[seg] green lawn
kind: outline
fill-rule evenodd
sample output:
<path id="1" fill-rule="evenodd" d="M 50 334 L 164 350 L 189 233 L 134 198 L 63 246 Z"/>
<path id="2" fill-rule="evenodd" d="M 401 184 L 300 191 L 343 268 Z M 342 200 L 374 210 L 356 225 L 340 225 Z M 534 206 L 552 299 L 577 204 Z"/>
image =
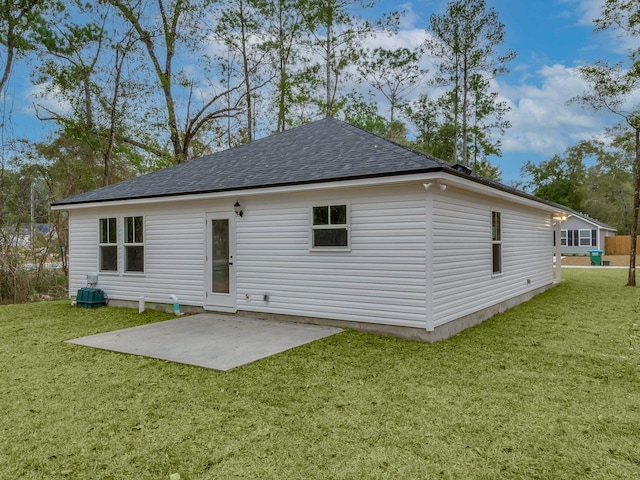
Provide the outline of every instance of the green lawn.
<path id="1" fill-rule="evenodd" d="M 0 307 L 0 478 L 147 479 L 221 479 L 357 479 L 498 478 L 583 479 L 640 478 L 640 290 L 624 287 L 626 270 L 564 270 L 565 283 L 510 311 L 445 342 L 427 344 L 349 331 L 228 372 L 222 372 L 65 344 L 63 340 L 169 318 L 163 313 L 116 309 L 85 310 L 70 307 L 67 302 Z"/>

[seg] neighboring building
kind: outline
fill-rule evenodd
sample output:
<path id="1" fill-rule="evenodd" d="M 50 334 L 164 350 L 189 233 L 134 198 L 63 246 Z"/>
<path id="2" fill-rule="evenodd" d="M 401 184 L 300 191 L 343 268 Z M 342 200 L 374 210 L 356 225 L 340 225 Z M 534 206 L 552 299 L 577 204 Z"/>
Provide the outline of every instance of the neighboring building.
<path id="1" fill-rule="evenodd" d="M 32 233 L 36 238 L 39 236 L 46 237 L 51 233 L 55 236 L 55 232 L 52 232 L 53 228 L 53 225 L 44 223 L 34 223 L 33 225 L 25 224 L 21 224 L 18 228 L 15 224 L 4 228 L 2 232 L 2 237 L 7 246 L 18 248 L 27 248 L 32 246 Z"/>
<path id="2" fill-rule="evenodd" d="M 615 228 L 603 223 L 584 214 L 572 211 L 571 210 L 566 221 L 562 223 L 560 235 L 560 246 L 562 254 L 582 254 L 586 255 L 592 250 L 605 250 L 605 237 L 611 236 L 615 236 L 617 231 Z M 554 231 L 554 245 L 556 236 Z"/>
<path id="3" fill-rule="evenodd" d="M 99 272 L 98 286 L 107 292 L 112 304 L 136 305 L 142 295 L 147 302 L 171 303 L 169 295 L 177 295 L 181 304 L 207 310 L 231 312 L 244 311 L 303 317 L 312 322 L 347 323 L 359 328 L 426 340 L 443 339 L 533 296 L 560 281 L 560 264 L 553 270 L 552 219 L 566 216 L 565 208 L 469 173 L 464 167 L 454 167 L 334 119 L 326 119 L 179 165 L 57 202 L 52 207 L 69 211 L 69 243 L 70 293 L 86 285 L 86 275 Z"/>

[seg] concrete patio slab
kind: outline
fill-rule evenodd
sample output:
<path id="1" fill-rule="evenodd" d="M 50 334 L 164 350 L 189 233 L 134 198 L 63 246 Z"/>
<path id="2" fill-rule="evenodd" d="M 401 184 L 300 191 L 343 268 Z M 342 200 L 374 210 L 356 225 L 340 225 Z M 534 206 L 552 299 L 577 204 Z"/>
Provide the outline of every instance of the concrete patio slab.
<path id="1" fill-rule="evenodd" d="M 218 370 L 226 371 L 313 341 L 321 339 L 341 332 L 339 328 L 249 318 L 207 313 L 203 313 L 166 321 L 104 333 L 67 341 L 67 343 L 161 359 Z"/>

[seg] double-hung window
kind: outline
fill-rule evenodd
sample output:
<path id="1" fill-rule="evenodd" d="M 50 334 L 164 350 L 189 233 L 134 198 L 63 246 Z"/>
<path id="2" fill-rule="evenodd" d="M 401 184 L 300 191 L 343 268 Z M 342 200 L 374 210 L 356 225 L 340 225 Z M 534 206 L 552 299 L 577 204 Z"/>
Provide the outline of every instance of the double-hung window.
<path id="1" fill-rule="evenodd" d="M 567 230 L 561 230 L 560 238 L 560 242 L 561 246 L 567 246 Z"/>
<path id="2" fill-rule="evenodd" d="M 595 242 L 592 242 L 592 230 L 586 230 L 581 229 L 580 231 L 579 229 L 579 245 L 582 246 L 595 246 Z"/>
<path id="3" fill-rule="evenodd" d="M 492 232 L 492 273 L 495 275 L 502 273 L 502 251 L 501 228 L 501 212 L 493 211 L 491 212 Z"/>
<path id="4" fill-rule="evenodd" d="M 144 229 L 143 220 L 142 216 L 124 217 L 124 240 L 125 262 L 125 272 L 144 273 L 144 237 L 143 233 Z"/>
<path id="5" fill-rule="evenodd" d="M 311 245 L 313 249 L 349 249 L 349 218 L 348 207 L 345 203 L 340 205 L 313 206 L 312 210 Z"/>
<path id="6" fill-rule="evenodd" d="M 117 231 L 117 218 L 112 217 L 110 218 L 103 218 L 99 219 L 99 270 L 103 272 L 118 272 L 118 254 Z"/>

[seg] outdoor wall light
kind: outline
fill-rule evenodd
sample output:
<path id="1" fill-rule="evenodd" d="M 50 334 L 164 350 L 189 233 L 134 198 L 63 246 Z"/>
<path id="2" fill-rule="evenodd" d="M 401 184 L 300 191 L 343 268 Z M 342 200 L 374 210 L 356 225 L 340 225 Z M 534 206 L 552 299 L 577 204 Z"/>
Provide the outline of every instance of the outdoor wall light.
<path id="1" fill-rule="evenodd" d="M 234 211 L 236 215 L 242 217 L 243 215 L 243 211 L 239 202 L 237 200 L 234 205 Z"/>

